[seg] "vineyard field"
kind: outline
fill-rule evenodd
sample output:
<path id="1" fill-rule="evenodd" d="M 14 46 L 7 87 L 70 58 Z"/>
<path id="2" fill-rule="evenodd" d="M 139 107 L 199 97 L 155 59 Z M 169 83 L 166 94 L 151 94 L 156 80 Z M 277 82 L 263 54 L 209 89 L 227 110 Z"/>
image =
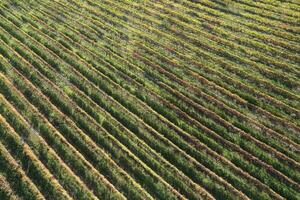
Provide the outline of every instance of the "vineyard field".
<path id="1" fill-rule="evenodd" d="M 295 0 L 96 0 L 0 0 L 0 200 L 61 200 L 118 199 L 139 200 L 155 199 L 166 200 L 177 199 L 196 200 L 200 199 L 219 200 L 300 200 L 300 1 Z"/>

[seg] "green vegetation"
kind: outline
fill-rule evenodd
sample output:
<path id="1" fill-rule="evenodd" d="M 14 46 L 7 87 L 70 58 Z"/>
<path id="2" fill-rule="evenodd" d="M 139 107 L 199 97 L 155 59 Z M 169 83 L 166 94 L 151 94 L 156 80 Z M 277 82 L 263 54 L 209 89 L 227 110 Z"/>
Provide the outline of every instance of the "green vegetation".
<path id="1" fill-rule="evenodd" d="M 300 50 L 299 42 L 300 4 L 294 0 L 281 1 L 219 0 L 168 0 L 146 1 L 139 0 L 94 1 L 90 0 L 32 1 L 2 0 L 0 4 L 0 199 L 213 199 L 300 199 Z"/>

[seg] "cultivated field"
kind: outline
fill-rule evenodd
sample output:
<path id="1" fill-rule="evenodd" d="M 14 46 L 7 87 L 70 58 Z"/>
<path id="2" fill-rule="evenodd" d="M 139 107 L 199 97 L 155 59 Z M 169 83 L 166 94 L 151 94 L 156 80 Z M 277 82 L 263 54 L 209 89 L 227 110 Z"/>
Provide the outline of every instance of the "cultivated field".
<path id="1" fill-rule="evenodd" d="M 51 200 L 72 199 L 141 199 L 190 199 L 258 199 L 283 199 L 300 200 L 300 0 L 43 0 L 0 0 L 0 199 L 47 199 Z"/>

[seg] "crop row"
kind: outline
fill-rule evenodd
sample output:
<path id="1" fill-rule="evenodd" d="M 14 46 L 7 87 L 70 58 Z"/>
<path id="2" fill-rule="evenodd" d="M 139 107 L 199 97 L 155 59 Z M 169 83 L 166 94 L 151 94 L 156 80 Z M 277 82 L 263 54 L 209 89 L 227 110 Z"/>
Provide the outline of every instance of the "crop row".
<path id="1" fill-rule="evenodd" d="M 20 16 L 21 20 L 2 12 L 1 33 L 1 53 L 10 63 L 6 62 L 2 65 L 12 65 L 14 69 L 7 74 L 13 73 L 12 78 L 17 90 L 9 92 L 17 94 L 19 90 L 31 103 L 34 109 L 46 117 L 46 126 L 57 129 L 61 141 L 64 137 L 68 140 L 69 149 L 76 148 L 92 165 L 93 173 L 98 174 L 97 170 L 103 174 L 101 184 L 107 178 L 125 197 L 138 190 L 148 197 L 182 198 L 187 197 L 195 200 L 200 196 L 209 198 L 225 196 L 232 199 L 231 193 L 243 198 L 267 198 L 296 197 L 298 188 L 298 158 L 292 148 L 298 148 L 298 143 L 293 142 L 294 135 L 282 136 L 280 132 L 267 128 L 262 124 L 254 124 L 258 131 L 250 130 L 234 117 L 227 117 L 224 111 L 238 117 L 244 116 L 225 104 L 200 91 L 185 81 L 184 77 L 170 68 L 158 65 L 162 59 L 170 61 L 167 54 L 156 61 L 158 51 L 152 38 L 154 33 L 158 36 L 169 37 L 171 41 L 177 39 L 168 36 L 169 32 L 153 32 L 138 36 L 139 41 L 149 41 L 148 46 L 142 46 L 129 38 L 126 48 L 111 47 L 99 60 L 96 48 L 89 47 L 87 42 L 92 42 L 98 47 L 116 43 L 125 39 L 129 33 L 139 34 L 147 31 L 147 27 L 130 22 L 128 26 L 122 26 L 123 14 L 114 17 L 116 10 L 104 14 L 109 17 L 102 20 L 94 8 L 100 7 L 106 11 L 111 7 L 100 4 L 95 6 L 75 4 L 93 13 L 85 19 L 102 24 L 101 31 L 106 35 L 112 32 L 119 38 L 115 42 L 105 35 L 105 42 L 95 42 L 102 37 L 98 28 L 91 23 L 83 24 L 84 21 L 68 25 L 69 30 L 63 30 L 63 34 L 50 32 L 47 24 L 41 20 L 38 13 L 33 21 L 29 18 Z M 46 166 L 54 173 L 58 175 L 58 180 L 67 191 L 71 192 L 70 185 L 76 182 L 76 176 L 72 175 L 73 171 L 87 184 L 81 183 L 82 187 L 89 189 L 99 197 L 102 193 L 100 188 L 94 190 L 96 183 L 90 184 L 87 178 L 73 167 L 66 173 L 75 179 L 67 183 L 50 164 Z M 103 154 L 110 165 L 115 162 L 115 169 L 121 174 L 123 167 L 125 175 L 131 178 L 133 184 L 128 186 L 111 174 L 106 167 L 97 165 L 97 158 L 89 155 L 93 153 L 92 149 L 96 149 Z M 146 81 L 122 66 L 117 66 L 120 62 L 134 67 L 136 71 L 146 77 Z M 63 23 L 75 16 L 73 12 L 75 7 L 63 10 L 66 15 Z M 130 54 L 134 55 L 137 61 L 122 59 Z M 31 113 L 24 112 L 29 120 L 36 120 Z M 49 14 L 47 5 L 47 9 L 40 12 L 55 18 L 55 14 Z M 74 34 L 80 27 L 85 28 L 75 38 Z M 289 120 L 272 116 L 284 124 Z M 267 171 L 258 173 L 258 166 L 263 166 Z M 268 137 L 262 136 L 258 133 L 268 130 Z M 277 143 L 276 138 L 284 139 L 285 144 Z M 183 90 L 186 86 L 193 89 L 192 92 Z M 168 105 L 163 109 L 158 102 Z M 126 157 L 121 159 L 119 155 L 125 153 Z M 254 160 L 256 164 L 245 163 Z M 225 194 L 223 188 L 231 191 Z M 125 30 L 125 34 L 120 34 L 120 30 Z M 297 125 L 291 125 L 293 129 L 297 129 Z M 249 182 L 258 187 L 250 187 Z M 112 22 L 115 26 L 109 31 Z M 118 59 L 113 62 L 110 56 Z M 196 73 L 187 72 L 194 77 Z M 55 140 L 47 139 L 49 144 Z M 271 157 L 274 152 L 278 158 Z M 32 21 L 24 26 L 20 24 Z M 9 88 L 15 88 L 6 82 Z M 14 102 L 23 102 L 15 98 Z M 137 199 L 141 194 L 135 193 Z M 59 156 L 65 156 L 61 151 Z M 286 186 L 292 184 L 292 189 Z M 264 193 L 258 192 L 263 188 Z M 243 110 L 246 114 L 250 110 Z M 229 146 L 231 151 L 225 150 Z M 217 187 L 211 183 L 218 183 Z M 132 46 L 137 49 L 130 50 Z M 122 50 L 128 51 L 122 54 Z M 140 89 L 145 85 L 146 89 Z M 277 180 L 283 180 L 282 184 Z M 77 156 L 74 161 L 81 157 Z"/>

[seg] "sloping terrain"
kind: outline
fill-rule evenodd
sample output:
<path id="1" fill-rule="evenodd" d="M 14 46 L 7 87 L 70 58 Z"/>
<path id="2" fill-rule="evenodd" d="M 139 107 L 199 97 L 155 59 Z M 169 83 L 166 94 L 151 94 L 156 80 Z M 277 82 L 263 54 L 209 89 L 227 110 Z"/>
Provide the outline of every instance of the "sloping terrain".
<path id="1" fill-rule="evenodd" d="M 147 0 L 4 0 L 0 0 L 0 199 L 131 199 L 233 199 L 287 199 L 300 200 L 300 6 L 299 0 Z"/>

